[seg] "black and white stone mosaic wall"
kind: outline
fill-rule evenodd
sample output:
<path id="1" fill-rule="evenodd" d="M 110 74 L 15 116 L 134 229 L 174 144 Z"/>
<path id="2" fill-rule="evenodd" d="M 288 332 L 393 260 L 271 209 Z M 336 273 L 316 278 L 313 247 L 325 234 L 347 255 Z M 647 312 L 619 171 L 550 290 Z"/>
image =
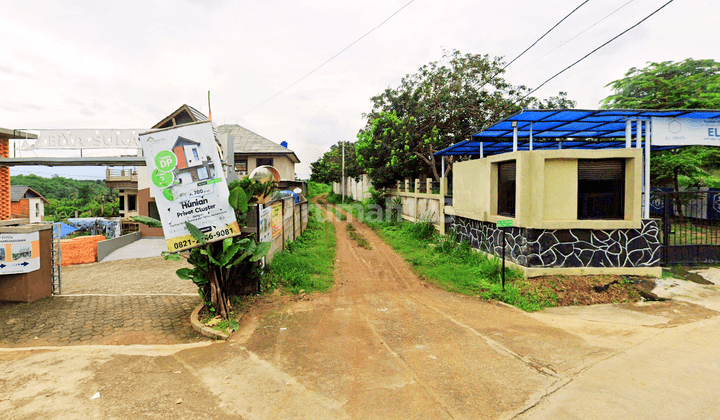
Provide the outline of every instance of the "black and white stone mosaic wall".
<path id="1" fill-rule="evenodd" d="M 640 229 L 593 230 L 589 229 L 563 229 L 553 230 L 520 228 L 516 227 L 506 228 L 506 257 L 518 264 L 527 267 L 640 267 L 659 266 L 662 255 L 659 228 L 657 220 L 643 220 Z M 456 234 L 458 241 L 467 240 L 472 247 L 491 254 L 500 255 L 502 251 L 502 232 L 495 224 L 462 217 L 454 216 L 450 222 L 450 226 Z"/>

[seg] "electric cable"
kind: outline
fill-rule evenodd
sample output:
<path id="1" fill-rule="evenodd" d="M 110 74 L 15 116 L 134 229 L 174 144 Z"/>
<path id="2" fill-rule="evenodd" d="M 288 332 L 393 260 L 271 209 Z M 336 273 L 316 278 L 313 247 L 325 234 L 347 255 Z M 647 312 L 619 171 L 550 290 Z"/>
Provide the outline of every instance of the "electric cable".
<path id="1" fill-rule="evenodd" d="M 566 41 L 563 42 L 559 45 L 545 54 L 539 57 L 531 62 L 508 77 L 511 77 L 521 72 L 543 58 L 560 48 L 566 45 L 586 32 L 599 24 L 628 5 L 636 0 L 630 0 L 624 4 L 590 26 Z"/>
<path id="2" fill-rule="evenodd" d="M 350 44 L 317 67 L 297 80 L 259 104 L 239 115 L 242 116 L 258 108 L 286 91 L 295 85 L 311 75 L 334 59 L 380 27 L 412 3 L 415 1 L 411 0 L 375 27 L 354 41 Z"/>
<path id="3" fill-rule="evenodd" d="M 546 84 L 558 76 L 582 61 L 594 53 L 612 42 L 621 36 L 638 26 L 661 10 L 674 1 L 675 0 L 670 0 L 638 22 L 614 37 L 593 50 L 581 58 L 565 68 L 548 79 L 541 84 L 530 92 L 518 100 L 516 103 L 521 101 L 525 99 L 532 94 L 541 88 Z"/>
<path id="4" fill-rule="evenodd" d="M 541 40 L 558 26 L 565 20 L 584 5 L 590 1 L 586 0 L 574 9 L 568 14 L 559 21 L 544 34 L 528 47 L 521 53 L 508 63 L 502 68 L 504 70 L 523 55 L 534 46 Z"/>

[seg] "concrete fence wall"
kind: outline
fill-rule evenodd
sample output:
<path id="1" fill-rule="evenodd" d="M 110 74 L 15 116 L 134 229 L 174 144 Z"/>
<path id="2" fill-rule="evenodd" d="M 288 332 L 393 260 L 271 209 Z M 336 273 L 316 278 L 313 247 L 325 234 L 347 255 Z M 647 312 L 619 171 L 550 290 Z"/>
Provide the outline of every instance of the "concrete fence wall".
<path id="1" fill-rule="evenodd" d="M 439 184 L 433 182 L 429 179 L 424 183 L 417 179 L 413 181 L 407 180 L 397 183 L 396 188 L 388 190 L 391 198 L 400 198 L 402 207 L 402 215 L 403 219 L 414 222 L 431 221 L 435 227 L 441 234 L 445 234 L 445 199 L 447 188 L 447 180 L 443 177 Z"/>
<path id="2" fill-rule="evenodd" d="M 125 235 L 115 238 L 104 240 L 97 243 L 97 260 L 101 261 L 114 251 L 138 240 L 142 237 L 142 233 L 138 231 Z"/>
<path id="3" fill-rule="evenodd" d="M 289 197 L 281 200 L 282 204 L 282 233 L 274 237 L 271 242 L 271 248 L 265 260 L 270 261 L 279 252 L 287 248 L 287 245 L 301 236 L 307 228 L 309 217 L 309 202 L 306 200 L 296 204 L 293 197 Z M 258 230 L 257 237 L 260 235 Z M 274 203 L 268 203 L 269 206 Z"/>
<path id="4" fill-rule="evenodd" d="M 335 194 L 342 195 L 344 187 L 345 197 L 350 197 L 356 201 L 361 201 L 370 197 L 369 189 L 373 186 L 367 174 L 363 174 L 357 182 L 354 178 L 348 177 L 346 178 L 344 183 L 333 183 L 333 191 Z"/>

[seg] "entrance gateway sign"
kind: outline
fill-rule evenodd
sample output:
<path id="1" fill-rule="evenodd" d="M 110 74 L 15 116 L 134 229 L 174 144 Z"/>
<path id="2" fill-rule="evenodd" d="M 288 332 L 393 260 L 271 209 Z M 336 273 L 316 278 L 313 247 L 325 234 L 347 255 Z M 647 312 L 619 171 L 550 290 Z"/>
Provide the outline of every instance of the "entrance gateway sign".
<path id="1" fill-rule="evenodd" d="M 16 150 L 25 151 L 39 149 L 104 149 L 141 148 L 140 143 L 139 134 L 148 130 L 146 129 L 123 129 L 119 130 L 109 129 L 60 129 L 48 130 L 42 129 L 32 131 L 38 131 L 37 140 L 25 140 L 20 143 Z"/>
<path id="2" fill-rule="evenodd" d="M 712 146 L 720 146 L 720 120 L 716 119 L 665 118 L 659 117 L 654 117 L 651 119 L 652 129 L 652 145 L 657 146 L 687 146 L 691 145 Z"/>
<path id="3" fill-rule="evenodd" d="M 206 235 L 208 242 L 213 242 L 241 234 L 234 212 L 228 201 L 229 193 L 214 138 L 212 122 L 204 121 L 140 134 L 140 139 L 151 181 L 151 190 L 155 198 L 169 252 L 180 251 L 195 247 L 198 243 L 189 232 L 185 223 L 190 222 Z"/>

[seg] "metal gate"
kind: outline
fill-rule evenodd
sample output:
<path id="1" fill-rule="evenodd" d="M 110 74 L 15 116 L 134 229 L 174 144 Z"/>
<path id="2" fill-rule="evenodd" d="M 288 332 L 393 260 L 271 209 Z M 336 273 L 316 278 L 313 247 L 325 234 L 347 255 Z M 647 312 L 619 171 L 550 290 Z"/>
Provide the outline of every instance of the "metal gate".
<path id="1" fill-rule="evenodd" d="M 53 293 L 54 295 L 61 294 L 61 241 L 60 243 L 61 235 L 61 223 L 54 223 L 52 230 L 52 246 L 51 251 L 52 263 L 52 281 Z"/>
<path id="2" fill-rule="evenodd" d="M 693 264 L 716 263 L 720 262 L 720 190 L 714 189 L 703 191 L 683 191 L 679 192 L 656 190 L 651 193 L 651 214 L 662 219 L 662 235 L 664 247 L 664 264 Z"/>

